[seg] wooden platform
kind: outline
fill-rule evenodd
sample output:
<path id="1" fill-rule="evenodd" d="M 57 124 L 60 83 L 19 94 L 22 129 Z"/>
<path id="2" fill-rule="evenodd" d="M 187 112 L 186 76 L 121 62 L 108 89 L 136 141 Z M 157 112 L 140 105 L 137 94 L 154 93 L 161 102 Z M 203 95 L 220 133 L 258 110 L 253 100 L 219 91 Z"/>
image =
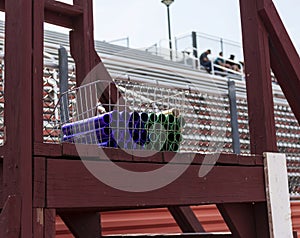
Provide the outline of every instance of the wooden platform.
<path id="1" fill-rule="evenodd" d="M 220 154 L 219 158 L 216 163 L 204 160 L 206 154 L 163 152 L 158 152 L 154 155 L 149 157 L 139 157 L 131 155 L 122 150 L 113 148 L 102 148 L 106 155 L 117 165 L 132 171 L 138 172 L 155 170 L 169 164 L 171 172 L 182 165 L 191 164 L 178 179 L 162 188 L 147 192 L 135 193 L 123 191 L 108 186 L 96 178 L 85 166 L 81 160 L 74 144 L 52 144 L 34 143 L 33 172 L 33 206 L 37 213 L 42 212 L 46 223 L 48 218 L 53 228 L 55 224 L 51 223 L 51 219 L 55 221 L 55 214 L 59 214 L 65 222 L 69 222 L 68 227 L 85 222 L 89 223 L 87 218 L 91 215 L 103 211 L 110 211 L 126 209 L 133 209 L 167 207 L 178 209 L 178 206 L 185 206 L 205 204 L 219 204 L 221 213 L 226 211 L 231 214 L 230 209 L 223 206 L 233 206 L 233 213 L 244 223 L 247 215 L 251 215 L 251 208 L 254 203 L 264 204 L 266 200 L 264 184 L 264 169 L 262 156 L 241 156 L 233 154 Z M 95 166 L 104 166 L 107 161 L 99 157 L 99 147 L 92 145 L 81 145 L 80 151 L 86 161 Z M 185 224 L 185 213 L 177 213 L 181 210 L 173 210 L 173 215 L 177 216 L 179 224 Z M 200 167 L 212 167 L 211 171 L 204 177 L 198 177 Z M 185 237 L 232 237 L 227 234 L 211 234 L 204 236 L 199 234 Z M 86 219 L 80 220 L 78 224 L 74 219 L 74 214 L 87 215 Z M 179 157 L 179 162 L 173 164 L 172 159 L 175 155 Z M 236 212 L 233 204 L 240 204 L 238 208 L 242 213 Z M 90 218 L 93 224 L 101 220 Z M 1 152 L 4 156 L 6 152 L 3 147 Z M 96 226 L 93 235 L 98 232 Z M 194 229 L 192 224 L 189 229 Z"/>
<path id="2" fill-rule="evenodd" d="M 78 156 L 75 145 L 69 144 L 55 145 L 35 144 L 34 182 L 35 186 L 34 193 L 35 206 L 40 206 L 48 208 L 66 209 L 73 208 L 86 208 L 98 210 L 105 209 L 105 210 L 132 207 L 140 208 L 153 207 L 161 207 L 173 205 L 192 205 L 212 203 L 228 203 L 262 201 L 266 200 L 264 185 L 263 162 L 261 157 L 257 156 L 239 156 L 232 154 L 222 154 L 210 173 L 203 178 L 199 178 L 198 174 L 200 166 L 212 166 L 208 164 L 202 165 L 205 154 L 194 154 L 184 153 L 180 154 L 180 159 L 182 164 L 188 163 L 194 157 L 191 165 L 178 180 L 157 191 L 133 194 L 115 189 L 106 185 L 93 176 L 86 168 Z M 175 153 L 169 152 L 159 152 L 154 156 L 147 158 L 132 156 L 121 150 L 112 148 L 107 148 L 103 151 L 118 165 L 132 171 L 148 171 L 157 169 L 168 163 Z M 86 152 L 85 157 L 90 159 L 90 163 L 96 166 L 103 166 L 106 161 L 99 158 L 99 152 L 96 146 L 86 145 Z M 171 168 L 175 168 L 181 164 L 173 164 Z"/>

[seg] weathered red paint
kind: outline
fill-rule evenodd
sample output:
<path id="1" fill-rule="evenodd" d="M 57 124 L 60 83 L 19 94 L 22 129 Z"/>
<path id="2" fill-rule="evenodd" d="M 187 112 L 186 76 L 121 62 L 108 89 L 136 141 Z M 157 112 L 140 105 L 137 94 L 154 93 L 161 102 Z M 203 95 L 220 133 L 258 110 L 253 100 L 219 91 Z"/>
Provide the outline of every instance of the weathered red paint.
<path id="1" fill-rule="evenodd" d="M 33 4 L 33 12 L 34 10 L 33 19 L 33 33 L 32 37 L 33 37 L 32 41 L 33 59 L 32 72 L 33 82 L 33 95 L 32 99 L 33 109 L 33 124 L 34 132 L 33 142 L 43 142 L 43 80 L 40 80 L 43 78 L 44 58 L 44 53 L 43 55 L 44 49 L 44 1 L 34 0 L 32 4 Z"/>
<path id="2" fill-rule="evenodd" d="M 169 207 L 168 208 L 169 212 L 171 213 L 179 227 L 180 227 L 182 232 L 185 233 L 205 232 L 205 231 L 198 219 L 191 208 L 187 206 L 171 206 Z"/>
<path id="3" fill-rule="evenodd" d="M 16 196 L 14 195 L 12 196 L 8 196 L 5 203 L 1 213 L 0 220 L 0 237 L 11 238 L 18 238 L 20 237 L 21 227 L 21 201 L 20 196 Z"/>
<path id="4" fill-rule="evenodd" d="M 158 207 L 174 205 L 182 205 L 207 204 L 208 201 L 212 203 L 220 203 L 224 202 L 228 203 L 239 202 L 266 201 L 263 180 L 263 166 L 215 166 L 209 174 L 204 178 L 198 178 L 198 172 L 201 165 L 191 165 L 183 174 L 179 179 L 161 189 L 150 192 L 138 193 L 133 194 L 112 188 L 104 184 L 92 175 L 85 167 L 81 161 L 67 160 L 47 159 L 47 183 L 46 181 L 47 205 L 50 208 L 58 208 L 62 209 L 73 208 L 106 208 L 149 207 Z M 148 171 L 156 169 L 162 164 L 149 163 L 114 162 L 122 167 L 134 171 Z M 104 161 L 99 163 L 103 165 Z M 97 161 L 94 165 L 97 166 Z M 179 166 L 174 164 L 174 167 Z"/>
<path id="5" fill-rule="evenodd" d="M 33 91 L 32 56 L 32 46 L 33 42 L 32 29 L 32 21 L 33 17 L 32 6 L 32 0 L 11 1 L 7 0 L 5 4 L 5 76 L 6 80 L 5 85 L 5 111 L 6 145 L 6 156 L 3 161 L 3 185 L 3 198 L 5 202 L 9 196 L 16 196 L 17 200 L 21 200 L 21 209 L 14 212 L 13 217 L 20 217 L 20 238 L 32 237 L 32 177 L 32 159 L 33 137 L 33 104 L 32 99 Z M 10 229 L 13 224 L 9 223 L 6 229 Z"/>
<path id="6" fill-rule="evenodd" d="M 245 68 L 247 92 L 248 110 L 249 125 L 251 148 L 251 153 L 256 154 L 261 154 L 265 152 L 277 151 L 273 103 L 273 99 L 271 81 L 270 65 L 269 48 L 268 33 L 260 19 L 258 12 L 258 4 L 263 0 L 252 1 L 240 0 L 241 14 L 243 37 L 243 46 L 245 62 Z"/>
<path id="7" fill-rule="evenodd" d="M 112 80 L 94 49 L 92 5 L 92 0 L 74 0 L 73 6 L 52 0 L 39 1 L 23 0 L 16 1 L 8 0 L 0 0 L 0 9 L 6 11 L 5 54 L 5 76 L 6 80 L 5 91 L 5 110 L 6 142 L 4 152 L 2 198 L 7 201 L 0 218 L 1 232 L 14 230 L 9 237 L 40 237 L 49 238 L 54 237 L 55 231 L 54 222 L 56 209 L 63 215 L 76 236 L 94 237 L 100 234 L 99 221 L 95 212 L 102 209 L 113 210 L 124 208 L 174 206 L 198 204 L 217 203 L 226 221 L 234 236 L 264 237 L 268 237 L 268 228 L 264 186 L 263 169 L 261 156 L 264 151 L 277 151 L 276 142 L 270 72 L 271 65 L 298 120 L 300 116 L 299 99 L 299 60 L 282 24 L 271 0 L 257 0 L 253 2 L 246 0 L 240 0 L 246 69 L 251 141 L 251 153 L 260 154 L 260 158 L 252 157 L 242 161 L 240 157 L 222 155 L 217 165 L 207 177 L 209 182 L 197 177 L 198 171 L 203 161 L 203 155 L 197 155 L 192 165 L 178 180 L 163 189 L 131 196 L 127 193 L 110 188 L 94 178 L 85 168 L 80 161 L 64 160 L 70 155 L 78 159 L 73 146 L 42 145 L 42 85 L 43 55 L 43 25 L 44 21 L 72 29 L 71 38 L 71 51 L 76 63 L 77 85 L 81 84 L 86 76 L 95 66 L 99 65 L 98 77 L 102 79 Z M 107 150 L 108 155 L 116 161 L 120 165 L 136 171 L 141 171 L 154 169 L 169 161 L 173 153 L 160 153 L 148 161 L 134 162 L 142 159 L 131 156 L 123 156 L 119 150 Z M 175 207 L 175 217 L 183 229 L 200 230 L 199 224 L 193 223 L 188 211 L 179 214 L 182 208 Z M 115 102 L 120 94 L 113 86 L 111 102 Z M 107 102 L 109 93 L 105 92 L 101 98 L 102 102 Z M 181 155 L 183 160 L 191 160 L 191 154 Z M 92 219 L 78 219 L 81 214 L 85 214 Z M 80 229 L 79 223 L 84 225 L 87 229 Z M 98 153 L 87 149 L 87 154 Z M 277 57 L 281 58 L 280 62 L 276 62 Z M 13 214 L 9 217 L 8 209 Z M 223 189 L 216 189 L 217 185 Z"/>
<path id="8" fill-rule="evenodd" d="M 103 235 L 124 234 L 153 233 L 169 234 L 172 233 L 180 233 L 180 229 L 166 208 L 158 208 L 156 209 L 126 210 L 122 211 L 104 212 L 101 213 L 101 220 L 103 231 Z M 228 232 L 229 230 L 215 205 L 206 205 L 202 206 L 194 206 L 192 209 L 203 226 L 206 232 Z M 291 203 L 293 228 L 296 232 L 297 230 L 300 238 L 300 202 L 295 201 Z M 67 228 L 58 216 L 56 219 L 56 238 L 72 238 L 72 236 Z"/>
<path id="9" fill-rule="evenodd" d="M 100 216 L 99 212 L 76 212 L 78 213 L 70 212 L 60 212 L 59 215 L 75 237 L 80 237 L 95 238 L 100 237 L 101 233 L 100 224 Z"/>
<path id="10" fill-rule="evenodd" d="M 298 54 L 286 30 L 272 1 L 268 1 L 267 0 L 268 4 L 258 12 L 264 24 L 268 31 L 269 35 L 270 49 L 271 67 L 281 88 L 284 93 L 295 116 L 300 123 L 300 104 L 299 106 L 300 97 L 299 93 L 300 87 L 300 59 Z"/>

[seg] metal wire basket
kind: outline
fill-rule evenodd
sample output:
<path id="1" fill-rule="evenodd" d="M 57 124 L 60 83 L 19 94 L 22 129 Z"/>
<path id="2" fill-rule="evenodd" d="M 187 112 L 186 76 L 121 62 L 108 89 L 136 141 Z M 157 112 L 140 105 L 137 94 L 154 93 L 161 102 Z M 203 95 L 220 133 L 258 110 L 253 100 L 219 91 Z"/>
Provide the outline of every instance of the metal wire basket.
<path id="1" fill-rule="evenodd" d="M 206 151 L 210 148 L 214 150 L 221 145 L 223 149 L 230 149 L 230 134 L 228 104 L 228 99 L 220 100 L 220 95 L 205 95 L 189 88 L 174 88 L 169 85 L 146 84 L 129 80 L 117 79 L 113 81 L 95 81 L 69 91 L 61 96 L 55 110 L 60 112 L 53 114 L 49 121 L 57 125 L 50 130 L 60 132 L 59 140 L 62 142 L 88 144 L 93 144 L 104 147 L 110 147 L 126 149 L 135 149 L 165 151 Z M 111 102 L 115 95 L 114 84 L 122 96 L 117 102 Z M 99 102 L 105 92 L 108 96 L 108 101 L 104 104 Z M 227 140 L 229 145 L 223 147 Z M 53 139 L 57 141 L 58 137 Z"/>

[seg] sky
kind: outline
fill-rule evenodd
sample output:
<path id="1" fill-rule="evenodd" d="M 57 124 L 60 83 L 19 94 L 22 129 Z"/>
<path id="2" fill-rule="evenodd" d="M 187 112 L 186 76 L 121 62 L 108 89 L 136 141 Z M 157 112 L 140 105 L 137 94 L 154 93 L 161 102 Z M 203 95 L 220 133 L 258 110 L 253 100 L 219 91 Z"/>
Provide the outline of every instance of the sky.
<path id="1" fill-rule="evenodd" d="M 95 39 L 109 42 L 115 40 L 129 38 L 129 47 L 134 48 L 145 49 L 157 43 L 159 46 L 167 48 L 168 42 L 167 7 L 159 0 L 94 0 L 94 31 Z M 216 54 L 220 47 L 220 38 L 230 40 L 240 44 L 242 40 L 239 5 L 239 0 L 174 0 L 170 7 L 171 30 L 174 48 L 175 38 L 177 39 L 178 49 L 181 50 L 190 47 L 191 43 L 190 33 L 193 31 L 199 32 L 201 40 L 198 44 L 199 51 L 209 48 L 213 48 L 213 54 Z M 300 52 L 300 0 L 273 0 L 289 34 L 298 52 Z M 203 33 L 215 36 L 215 40 L 204 40 Z M 68 33 L 66 30 L 50 27 L 47 24 L 46 29 L 52 29 Z M 114 43 L 117 44 L 126 45 L 126 40 L 121 40 Z M 68 3 L 72 3 L 72 0 L 59 0 Z M 227 50 L 236 50 L 235 46 Z"/>
<path id="2" fill-rule="evenodd" d="M 160 41 L 161 45 L 166 44 L 168 38 L 167 15 L 167 7 L 158 0 L 119 0 L 115 1 L 103 0 L 94 0 L 94 13 L 95 39 L 107 41 L 129 37 L 130 46 L 134 48 L 142 48 L 150 46 Z M 242 41 L 239 5 L 239 0 L 211 0 L 207 1 L 197 0 L 175 0 L 170 7 L 171 30 L 173 39 L 180 36 L 191 34 L 192 31 L 203 33 L 238 42 Z M 299 53 L 300 51 L 300 0 L 274 0 L 277 9 Z"/>

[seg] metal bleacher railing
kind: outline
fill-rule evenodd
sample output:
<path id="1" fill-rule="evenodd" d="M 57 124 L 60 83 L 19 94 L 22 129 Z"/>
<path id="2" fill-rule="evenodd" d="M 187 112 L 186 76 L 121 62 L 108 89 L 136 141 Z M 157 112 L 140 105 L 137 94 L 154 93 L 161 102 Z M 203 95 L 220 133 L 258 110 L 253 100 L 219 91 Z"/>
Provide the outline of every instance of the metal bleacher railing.
<path id="1" fill-rule="evenodd" d="M 211 35 L 204 33 L 198 32 L 195 32 L 191 33 L 185 34 L 175 37 L 174 41 L 175 43 L 175 51 L 180 52 L 184 51 L 187 49 L 193 49 L 196 45 L 196 50 L 200 51 L 198 52 L 203 52 L 208 49 L 211 49 L 212 53 L 216 55 L 221 51 L 222 51 L 224 56 L 231 55 L 229 54 L 234 54 L 237 60 L 237 62 L 243 60 L 243 52 L 241 44 L 238 42 Z M 194 39 L 194 43 L 193 45 L 193 41 Z"/>
<path id="2" fill-rule="evenodd" d="M 96 48 L 113 79 L 128 105 L 129 112 L 145 113 L 149 114 L 154 113 L 158 114 L 162 112 L 177 109 L 184 118 L 185 124 L 181 131 L 182 135 L 178 151 L 201 152 L 211 152 L 216 151 L 233 152 L 232 139 L 230 107 L 228 95 L 228 80 L 234 78 L 230 74 L 225 76 L 211 75 L 202 70 L 195 70 L 178 63 L 169 61 L 157 56 L 152 55 L 146 52 L 113 45 L 103 42 L 96 42 Z M 58 64 L 58 51 L 59 45 L 65 46 L 68 52 L 68 36 L 60 33 L 45 31 L 44 88 L 44 143 L 61 143 L 63 138 L 62 127 L 67 122 L 61 123 L 61 100 Z M 274 108 L 279 152 L 287 154 L 287 161 L 289 176 L 291 199 L 300 199 L 300 130 L 299 125 L 293 114 L 278 85 L 273 84 L 274 96 Z M 250 145 L 246 94 L 244 81 L 236 80 L 236 97 L 238 128 L 241 154 L 248 154 Z M 76 95 L 80 89 L 75 87 L 75 73 L 73 59 L 68 57 L 68 90 L 65 94 L 68 98 L 68 123 L 83 120 L 76 115 Z M 4 65 L 2 53 L 0 65 L 0 143 L 4 143 Z M 3 36 L 0 40 L 0 49 L 3 54 Z M 92 88 L 99 82 L 95 81 Z M 100 105 L 95 105 L 95 110 Z"/>
<path id="3" fill-rule="evenodd" d="M 194 69 L 200 69 L 199 59 L 198 58 L 201 53 L 208 49 L 212 50 L 213 55 L 217 55 L 221 50 L 224 55 L 234 54 L 237 60 L 233 63 L 240 64 L 239 61 L 243 61 L 243 53 L 241 44 L 238 42 L 207 34 L 198 32 L 192 32 L 192 34 L 189 33 L 174 37 L 174 48 L 172 51 L 172 60 L 176 62 L 181 63 Z M 169 41 L 163 39 L 158 42 L 145 49 L 146 51 L 151 53 L 154 55 L 170 60 L 170 50 L 167 46 Z M 194 56 L 195 52 L 197 52 L 197 57 Z M 231 72 L 231 73 L 239 75 L 235 72 Z M 212 57 L 212 63 L 213 61 L 215 57 Z M 223 58 L 225 60 L 231 60 Z M 214 72 L 211 73 L 214 74 Z"/>
<path id="4" fill-rule="evenodd" d="M 220 57 L 213 56 L 209 58 L 211 59 L 212 69 L 211 74 L 214 75 L 225 76 L 229 76 L 230 74 L 230 77 L 239 80 L 244 80 L 243 67 L 243 65 L 239 62 L 234 61 Z M 185 50 L 180 52 L 174 51 L 172 51 L 173 58 L 172 61 L 194 70 L 205 70 L 205 68 L 204 67 L 200 65 L 199 58 L 194 57 L 191 52 L 193 51 L 190 48 L 189 50 Z M 152 46 L 148 48 L 147 47 L 146 52 L 150 52 L 156 56 L 159 56 L 163 58 L 163 59 L 170 60 L 170 50 L 165 48 L 152 48 Z M 221 58 L 225 61 L 227 62 L 231 62 L 239 66 L 240 70 L 241 71 L 238 71 L 228 68 L 219 65 L 215 63 L 215 58 Z"/>

